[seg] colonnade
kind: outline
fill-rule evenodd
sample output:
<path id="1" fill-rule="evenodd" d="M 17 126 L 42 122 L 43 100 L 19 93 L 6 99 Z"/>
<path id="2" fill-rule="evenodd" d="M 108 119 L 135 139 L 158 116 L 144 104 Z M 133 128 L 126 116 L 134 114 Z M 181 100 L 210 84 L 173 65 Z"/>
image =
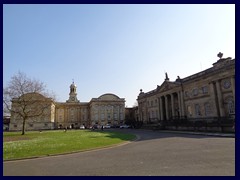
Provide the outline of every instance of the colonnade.
<path id="1" fill-rule="evenodd" d="M 162 95 L 158 97 L 159 107 L 160 116 L 160 120 L 168 120 L 173 117 L 179 116 L 183 116 L 185 115 L 184 108 L 183 92 L 182 91 L 178 91 L 176 92 L 170 93 Z"/>

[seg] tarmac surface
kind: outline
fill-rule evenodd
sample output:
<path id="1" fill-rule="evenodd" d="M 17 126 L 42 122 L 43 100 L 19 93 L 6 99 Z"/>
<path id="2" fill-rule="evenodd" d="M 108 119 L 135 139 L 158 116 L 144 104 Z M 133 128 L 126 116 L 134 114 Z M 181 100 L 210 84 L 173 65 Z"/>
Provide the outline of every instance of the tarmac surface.
<path id="1" fill-rule="evenodd" d="M 138 138 L 134 141 L 113 147 L 64 155 L 44 157 L 40 158 L 11 161 L 3 161 L 3 175 L 6 176 L 235 176 L 235 139 L 233 134 L 209 133 L 160 131 L 145 130 L 125 129 L 115 129 L 113 130 L 136 134 Z"/>

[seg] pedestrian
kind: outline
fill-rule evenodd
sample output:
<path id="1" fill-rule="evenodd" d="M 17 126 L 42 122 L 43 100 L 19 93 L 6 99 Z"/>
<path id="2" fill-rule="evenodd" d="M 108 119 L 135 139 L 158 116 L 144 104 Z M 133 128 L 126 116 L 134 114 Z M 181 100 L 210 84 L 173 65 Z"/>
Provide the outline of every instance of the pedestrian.
<path id="1" fill-rule="evenodd" d="M 102 124 L 101 130 L 103 131 L 103 126 Z"/>

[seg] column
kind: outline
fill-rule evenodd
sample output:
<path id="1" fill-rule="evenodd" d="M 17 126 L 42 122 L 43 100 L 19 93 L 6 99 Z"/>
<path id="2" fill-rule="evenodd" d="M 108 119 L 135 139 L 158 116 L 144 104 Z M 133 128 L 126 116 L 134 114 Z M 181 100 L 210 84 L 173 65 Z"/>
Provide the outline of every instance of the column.
<path id="1" fill-rule="evenodd" d="M 167 95 L 163 96 L 165 97 L 165 103 L 166 115 L 166 119 L 169 120 L 168 106 L 168 102 Z"/>
<path id="2" fill-rule="evenodd" d="M 160 105 L 159 111 L 160 113 L 160 120 L 163 120 L 163 104 L 161 96 L 159 99 Z"/>
<path id="3" fill-rule="evenodd" d="M 79 112 L 79 108 L 76 108 L 76 120 L 75 120 L 78 124 Z"/>
<path id="4" fill-rule="evenodd" d="M 224 115 L 223 104 L 223 100 L 221 91 L 220 86 L 220 82 L 218 81 L 216 82 L 216 86 L 217 92 L 218 102 L 220 113 L 220 117 L 223 117 Z"/>
<path id="5" fill-rule="evenodd" d="M 171 107 L 172 111 L 171 109 L 172 113 L 172 117 L 176 116 L 175 115 L 174 102 L 174 97 L 172 93 L 171 96 Z"/>
<path id="6" fill-rule="evenodd" d="M 63 124 L 64 128 L 67 126 L 68 118 L 68 108 L 64 108 L 64 117 L 65 115 L 64 120 L 64 126 Z"/>
<path id="7" fill-rule="evenodd" d="M 213 104 L 213 108 L 214 108 L 212 112 L 213 112 L 213 116 L 220 116 L 218 105 L 217 94 L 215 88 L 216 90 L 215 85 L 214 83 L 216 82 L 210 82 L 209 85 L 209 93 L 211 97 Z"/>
<path id="8" fill-rule="evenodd" d="M 180 92 L 178 92 L 178 105 L 179 109 L 178 109 L 180 116 L 182 116 L 181 105 L 181 101 Z"/>
<path id="9" fill-rule="evenodd" d="M 163 113 L 163 100 L 161 96 L 160 99 L 160 104 L 161 116 L 161 120 L 165 119 L 164 118 Z"/>
<path id="10" fill-rule="evenodd" d="M 182 116 L 185 116 L 184 107 L 183 97 L 183 93 L 184 92 L 180 91 L 181 101 L 181 112 Z"/>
<path id="11" fill-rule="evenodd" d="M 118 120 L 118 124 L 120 124 L 120 104 L 117 109 L 117 113 L 118 115 L 117 114 Z"/>
<path id="12" fill-rule="evenodd" d="M 234 77 L 235 76 L 231 77 L 231 84 L 232 90 L 234 101 L 235 101 L 235 81 Z M 234 103 L 235 103 L 236 102 L 234 102 Z"/>

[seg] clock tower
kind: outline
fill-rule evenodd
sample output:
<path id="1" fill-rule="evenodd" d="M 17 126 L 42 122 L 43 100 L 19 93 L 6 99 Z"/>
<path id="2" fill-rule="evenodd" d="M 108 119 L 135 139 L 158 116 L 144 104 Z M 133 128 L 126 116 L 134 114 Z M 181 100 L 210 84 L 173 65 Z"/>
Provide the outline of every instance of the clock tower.
<path id="1" fill-rule="evenodd" d="M 74 80 L 70 86 L 70 88 L 69 99 L 65 102 L 72 103 L 79 103 L 79 99 L 78 101 L 77 96 L 76 90 L 77 86 L 74 84 Z"/>

